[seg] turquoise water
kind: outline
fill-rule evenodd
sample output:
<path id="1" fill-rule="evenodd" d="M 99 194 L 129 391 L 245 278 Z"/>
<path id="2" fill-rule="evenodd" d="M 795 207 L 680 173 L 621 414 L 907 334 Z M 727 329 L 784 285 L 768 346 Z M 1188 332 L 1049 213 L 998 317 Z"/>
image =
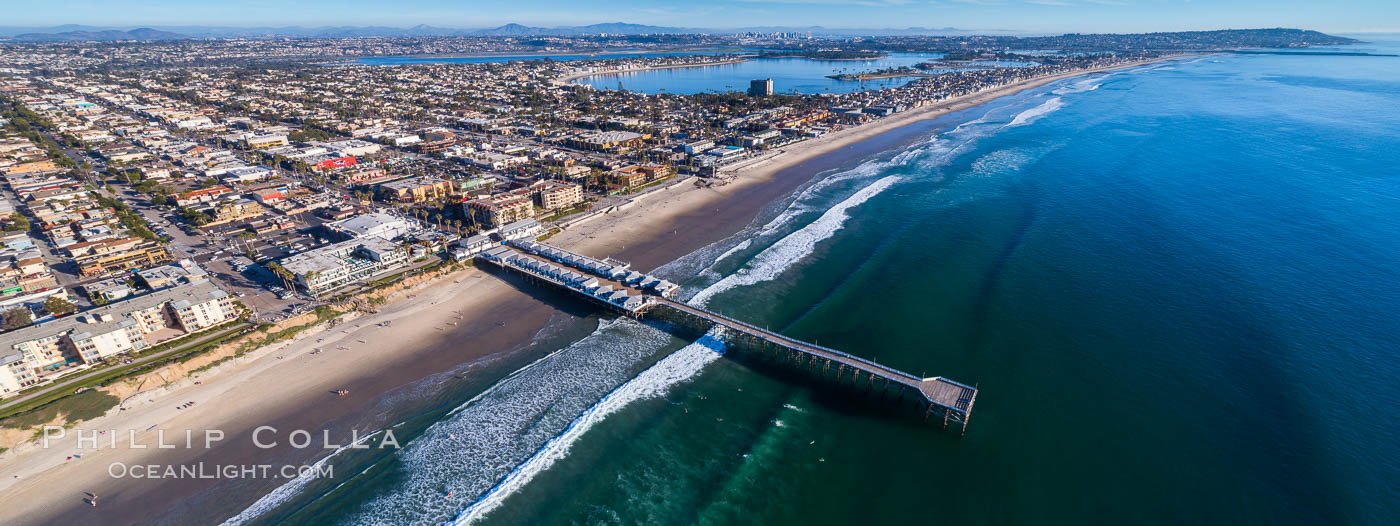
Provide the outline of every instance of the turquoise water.
<path id="1" fill-rule="evenodd" d="M 471 400 L 453 400 L 420 425 L 403 452 L 357 461 L 335 488 L 314 486 L 263 519 L 290 524 L 611 524 L 1182 523 L 1393 524 L 1400 516 L 1394 485 L 1399 468 L 1400 279 L 1400 59 L 1290 56 L 1208 57 L 1064 81 L 942 118 L 913 143 L 821 175 L 735 236 L 661 270 L 686 282 L 692 301 L 783 332 L 914 372 L 979 383 L 981 393 L 966 437 L 920 421 L 919 412 L 874 395 L 722 355 L 724 346 L 707 338 L 693 343 L 629 320 L 603 320 L 595 332 L 497 382 Z"/>
<path id="2" fill-rule="evenodd" d="M 892 53 L 885 57 L 872 60 L 823 61 L 799 58 L 757 59 L 734 64 L 691 68 L 673 68 L 588 77 L 577 81 L 601 89 L 616 89 L 621 85 L 623 89 L 651 94 L 662 93 L 692 94 L 707 92 L 746 91 L 752 79 L 773 78 L 775 93 L 794 92 L 809 94 L 830 93 L 847 93 L 901 86 L 909 82 L 912 78 L 895 78 L 864 81 L 843 81 L 827 78 L 828 74 L 859 73 L 891 68 L 909 66 L 938 59 L 942 54 L 920 53 Z"/>

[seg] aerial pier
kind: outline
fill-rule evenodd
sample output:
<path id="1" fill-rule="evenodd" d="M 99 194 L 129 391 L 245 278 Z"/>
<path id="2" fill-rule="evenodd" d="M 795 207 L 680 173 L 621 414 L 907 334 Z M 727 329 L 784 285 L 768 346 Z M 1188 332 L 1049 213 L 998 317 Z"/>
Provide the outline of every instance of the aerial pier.
<path id="1" fill-rule="evenodd" d="M 949 423 L 959 424 L 965 434 L 978 389 L 974 387 L 941 377 L 923 378 L 839 351 L 785 336 L 712 311 L 674 300 L 669 297 L 680 287 L 669 282 L 632 270 L 627 263 L 608 259 L 598 260 L 532 241 L 509 241 L 476 254 L 476 259 L 522 274 L 534 281 L 553 285 L 613 311 L 639 319 L 652 312 L 683 324 L 702 329 L 721 326 L 730 336 L 731 343 L 747 343 L 760 352 L 812 371 L 820 364 L 823 378 L 835 367 L 836 379 L 840 383 L 849 369 L 849 380 L 856 384 L 864 374 L 866 386 L 873 388 L 877 380 L 882 392 L 892 387 L 898 390 L 901 398 L 909 391 L 925 404 L 924 418 L 940 417 L 945 428 Z"/>

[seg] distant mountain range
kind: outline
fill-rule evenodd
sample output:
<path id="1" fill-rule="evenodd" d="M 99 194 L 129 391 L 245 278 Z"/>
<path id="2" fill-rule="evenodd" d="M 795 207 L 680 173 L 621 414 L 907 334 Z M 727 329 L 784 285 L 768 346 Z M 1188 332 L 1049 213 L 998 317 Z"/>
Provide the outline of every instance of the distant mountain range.
<path id="1" fill-rule="evenodd" d="M 599 35 L 688 34 L 726 35 L 742 32 L 772 33 L 777 32 L 809 33 L 815 36 L 835 37 L 856 36 L 983 34 L 1012 34 L 1007 30 L 967 30 L 949 27 L 938 29 L 917 27 L 884 29 L 808 27 L 780 27 L 774 26 L 720 29 L 668 27 L 625 23 L 604 23 L 580 26 L 536 27 L 512 23 L 493 28 L 479 29 L 449 28 L 421 25 L 405 28 L 379 26 L 267 27 L 176 26 L 143 27 L 135 29 L 74 25 L 47 27 L 0 27 L 0 38 L 31 42 L 56 41 L 170 40 L 200 38 L 316 38 L 466 36 L 527 37 Z"/>
<path id="2" fill-rule="evenodd" d="M 51 32 L 37 32 L 23 33 L 10 37 L 14 40 L 35 42 L 44 41 L 112 41 L 135 40 L 173 40 L 190 39 L 186 35 L 149 28 L 138 28 L 124 31 L 113 29 L 74 30 Z"/>

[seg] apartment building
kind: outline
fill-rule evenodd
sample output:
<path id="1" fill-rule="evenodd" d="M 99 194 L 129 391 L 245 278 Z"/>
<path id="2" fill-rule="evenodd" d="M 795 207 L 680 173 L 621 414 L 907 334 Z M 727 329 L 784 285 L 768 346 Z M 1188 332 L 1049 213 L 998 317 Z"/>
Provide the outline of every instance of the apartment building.
<path id="1" fill-rule="evenodd" d="M 205 227 L 247 219 L 264 215 L 267 211 L 263 206 L 250 199 L 242 199 L 235 201 L 222 202 L 203 210 L 210 217 L 210 221 L 204 225 Z"/>
<path id="2" fill-rule="evenodd" d="M 237 318 L 237 311 L 229 294 L 207 280 L 164 288 L 44 323 L 23 328 L 0 335 L 0 396 L 4 396 L 39 382 L 48 373 L 69 364 L 89 364 L 134 351 L 183 335 L 204 330 Z"/>
<path id="3" fill-rule="evenodd" d="M 467 208 L 463 211 L 475 217 L 480 221 L 489 225 L 497 226 L 527 218 L 531 218 L 535 215 L 533 202 L 531 198 L 517 193 L 504 193 L 469 201 L 462 205 Z"/>
<path id="4" fill-rule="evenodd" d="M 176 197 L 176 204 L 180 206 L 187 206 L 199 203 L 210 202 L 218 199 L 226 195 L 232 194 L 233 190 L 224 186 L 215 186 L 207 188 L 199 189 L 186 192 Z"/>
<path id="5" fill-rule="evenodd" d="M 644 185 L 648 180 L 648 174 L 642 170 L 640 166 L 632 165 L 615 170 L 609 173 L 616 183 L 628 188 L 635 188 Z"/>
<path id="6" fill-rule="evenodd" d="M 547 210 L 566 209 L 584 201 L 582 185 L 554 180 L 545 180 L 532 185 L 536 202 L 542 208 Z"/>

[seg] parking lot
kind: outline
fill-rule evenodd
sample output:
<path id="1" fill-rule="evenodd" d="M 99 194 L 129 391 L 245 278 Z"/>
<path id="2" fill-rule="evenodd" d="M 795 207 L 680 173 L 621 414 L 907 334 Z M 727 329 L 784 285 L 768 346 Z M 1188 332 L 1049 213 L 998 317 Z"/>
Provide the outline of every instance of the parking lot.
<path id="1" fill-rule="evenodd" d="M 300 305 L 310 304 L 310 300 L 302 296 L 273 288 L 281 289 L 281 281 L 262 266 L 251 264 L 250 260 L 240 255 L 214 255 L 201 265 L 212 275 L 222 283 L 227 289 L 262 318 L 287 314 Z"/>
<path id="2" fill-rule="evenodd" d="M 288 217 L 294 221 L 290 228 L 256 234 L 249 228 L 250 223 L 280 217 L 270 214 L 257 218 L 220 225 L 205 229 L 195 228 L 178 215 L 178 211 L 151 206 L 144 196 L 134 192 L 122 192 L 121 198 L 145 217 L 153 231 L 168 238 L 170 250 L 176 259 L 189 259 L 196 262 L 262 319 L 287 315 L 301 309 L 311 309 L 311 300 L 285 288 L 281 280 L 248 256 L 253 255 L 259 262 L 272 260 L 320 246 L 330 242 L 311 233 L 317 232 L 324 219 L 308 213 Z"/>

